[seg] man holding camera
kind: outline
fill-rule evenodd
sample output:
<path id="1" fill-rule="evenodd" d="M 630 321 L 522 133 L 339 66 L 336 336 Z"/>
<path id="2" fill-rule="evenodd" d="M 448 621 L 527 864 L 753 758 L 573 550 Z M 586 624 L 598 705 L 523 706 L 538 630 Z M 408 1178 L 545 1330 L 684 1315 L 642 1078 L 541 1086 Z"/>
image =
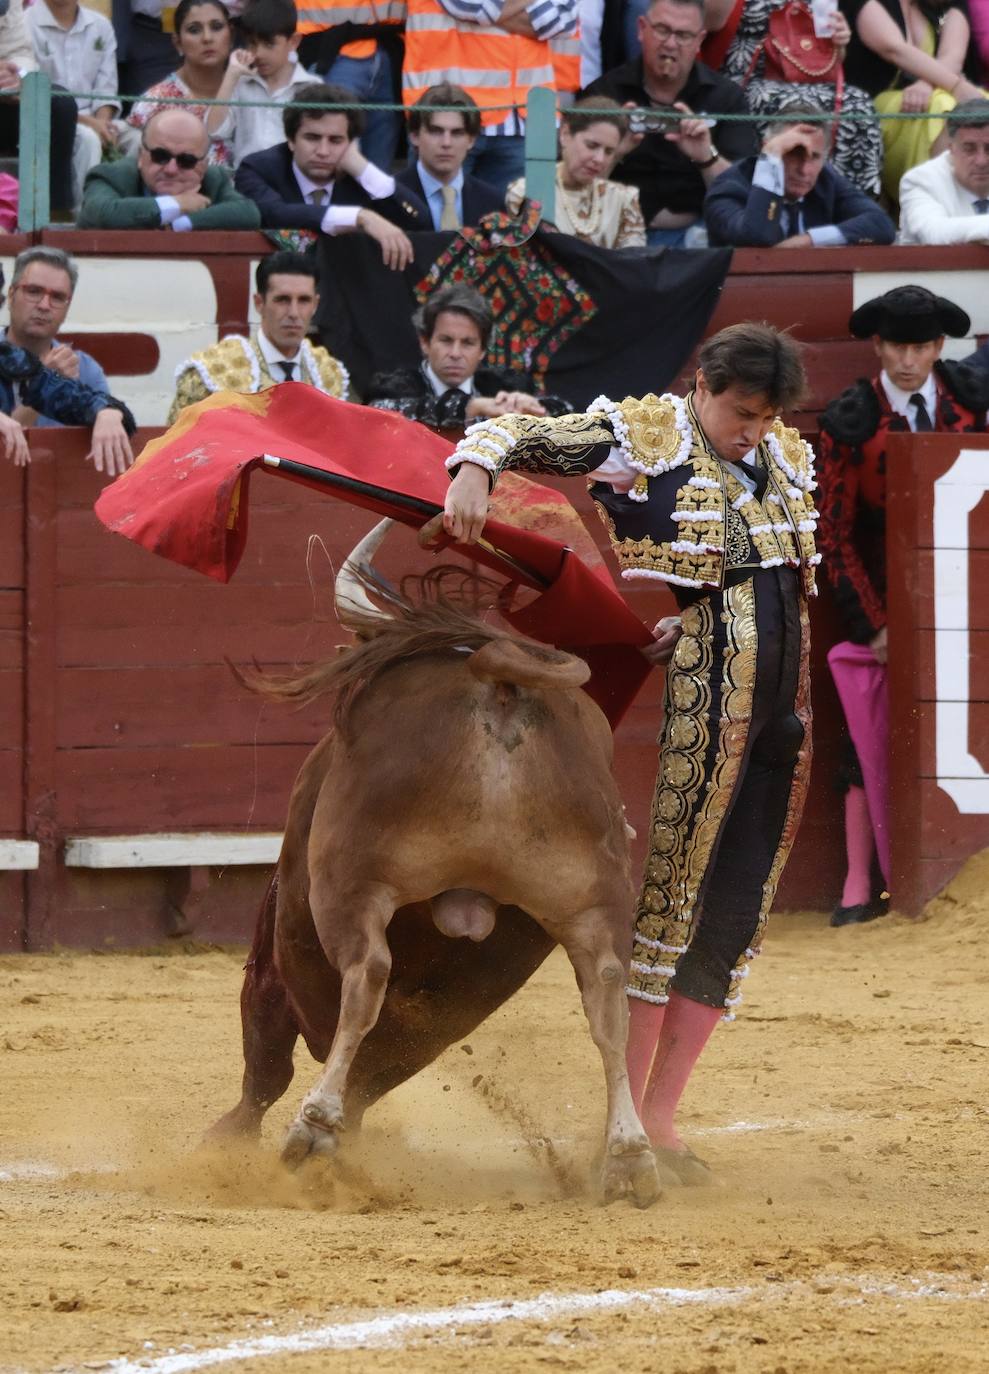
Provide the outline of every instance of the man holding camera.
<path id="1" fill-rule="evenodd" d="M 758 146 L 754 126 L 746 122 L 719 123 L 718 115 L 747 113 L 748 108 L 743 89 L 696 59 L 704 39 L 703 0 L 654 0 L 638 21 L 643 56 L 597 78 L 582 95 L 607 95 L 625 106 L 649 111 L 633 119 L 631 131 L 622 144 L 614 178 L 638 188 L 650 246 L 682 246 L 691 228 L 700 222 L 707 187 L 733 163 L 756 153 Z"/>
<path id="2" fill-rule="evenodd" d="M 774 124 L 758 158 L 749 158 L 719 175 L 709 190 L 703 207 L 710 245 L 770 247 L 832 247 L 864 243 L 891 244 L 895 236 L 895 225 L 873 200 L 834 169 L 826 160 L 831 128 L 819 118 L 825 113 L 818 107 L 808 103 L 789 106 L 785 112 L 792 122 Z"/>

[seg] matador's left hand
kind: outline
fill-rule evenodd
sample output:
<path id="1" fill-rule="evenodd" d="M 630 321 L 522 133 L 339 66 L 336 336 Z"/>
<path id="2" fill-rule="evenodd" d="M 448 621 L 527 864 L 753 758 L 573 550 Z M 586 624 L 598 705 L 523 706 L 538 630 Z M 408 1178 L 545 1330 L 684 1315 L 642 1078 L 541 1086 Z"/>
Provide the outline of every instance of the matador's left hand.
<path id="1" fill-rule="evenodd" d="M 679 615 L 662 618 L 653 629 L 654 639 L 652 643 L 641 648 L 640 653 L 654 666 L 662 666 L 668 664 L 672 657 L 678 641 L 682 634 L 682 627 Z"/>

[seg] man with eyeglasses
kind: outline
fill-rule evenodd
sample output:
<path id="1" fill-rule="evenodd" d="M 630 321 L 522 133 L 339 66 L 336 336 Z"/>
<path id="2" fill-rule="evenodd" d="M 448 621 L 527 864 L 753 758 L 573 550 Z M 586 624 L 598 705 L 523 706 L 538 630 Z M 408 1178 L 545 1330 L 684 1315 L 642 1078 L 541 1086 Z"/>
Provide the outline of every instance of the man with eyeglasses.
<path id="1" fill-rule="evenodd" d="M 38 246 L 23 250 L 15 260 L 9 295 L 9 324 L 0 334 L 3 340 L 33 355 L 46 367 L 66 377 L 78 380 L 97 391 L 107 392 L 109 388 L 103 369 L 90 354 L 60 341 L 57 336 L 65 320 L 78 280 L 78 268 L 74 260 L 61 249 Z M 12 415 L 24 426 L 54 427 L 62 423 L 20 403 Z M 0 290 L 0 307 L 3 303 L 3 294 Z"/>
<path id="2" fill-rule="evenodd" d="M 178 232 L 196 229 L 259 229 L 260 215 L 257 206 L 236 191 L 226 169 L 206 165 L 209 138 L 204 123 L 189 111 L 173 107 L 154 115 L 145 126 L 138 156 L 95 167 L 87 177 L 78 223 L 79 227 L 125 229 L 170 229 Z"/>
<path id="3" fill-rule="evenodd" d="M 632 120 L 632 127 L 620 147 L 614 178 L 638 188 L 650 246 L 683 246 L 690 230 L 700 223 L 706 188 L 732 164 L 759 152 L 754 125 L 747 122 L 721 122 L 718 116 L 746 114 L 748 109 L 743 89 L 697 60 L 704 36 L 702 0 L 655 0 L 638 21 L 643 56 L 607 72 L 586 88 L 582 95 L 605 95 L 630 108 L 644 109 L 647 113 Z"/>
<path id="4" fill-rule="evenodd" d="M 122 473 L 134 460 L 129 438 L 135 430 L 134 418 L 125 404 L 108 394 L 106 390 L 93 388 L 77 378 L 44 365 L 34 353 L 15 344 L 9 337 L 0 339 L 0 456 L 19 466 L 27 465 L 31 459 L 22 418 L 26 410 L 42 415 L 62 424 L 91 427 L 91 446 L 87 456 L 98 471 L 113 475 Z M 3 298 L 4 273 L 0 267 L 0 303 Z"/>

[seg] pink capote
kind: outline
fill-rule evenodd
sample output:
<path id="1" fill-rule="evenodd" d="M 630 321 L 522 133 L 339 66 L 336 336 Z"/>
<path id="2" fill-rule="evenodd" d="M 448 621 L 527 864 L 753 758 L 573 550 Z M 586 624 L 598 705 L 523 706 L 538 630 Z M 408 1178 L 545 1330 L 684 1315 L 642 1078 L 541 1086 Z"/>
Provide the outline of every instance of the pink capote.
<path id="1" fill-rule="evenodd" d="M 888 819 L 888 764 L 889 720 L 886 666 L 878 662 L 869 646 L 845 641 L 835 645 L 828 653 L 828 662 L 860 763 L 879 864 L 887 887 L 890 879 L 890 845 Z"/>

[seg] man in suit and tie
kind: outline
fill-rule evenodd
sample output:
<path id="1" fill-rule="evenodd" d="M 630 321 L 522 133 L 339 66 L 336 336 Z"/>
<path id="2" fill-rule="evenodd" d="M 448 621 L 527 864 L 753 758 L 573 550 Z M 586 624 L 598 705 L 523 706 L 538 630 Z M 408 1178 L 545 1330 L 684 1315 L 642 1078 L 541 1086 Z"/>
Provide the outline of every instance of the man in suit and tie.
<path id="1" fill-rule="evenodd" d="M 358 140 L 363 127 L 363 111 L 356 109 L 324 111 L 289 106 L 282 117 L 287 141 L 243 158 L 234 178 L 237 189 L 258 206 L 264 228 L 300 230 L 312 235 L 362 231 L 379 242 L 386 266 L 401 270 L 412 260 L 412 247 L 405 231 L 431 227 L 429 216 L 419 197 L 404 187 L 397 187 L 394 177 L 369 162 L 360 151 Z M 356 99 L 345 87 L 314 83 L 299 88 L 293 98 L 301 103 L 350 104 Z"/>
<path id="2" fill-rule="evenodd" d="M 226 390 L 256 394 L 289 379 L 311 385 L 327 394 L 345 400 L 350 382 L 346 368 L 323 347 L 310 345 L 307 336 L 319 301 L 316 263 L 313 256 L 282 250 L 264 257 L 256 268 L 254 305 L 259 317 L 259 328 L 249 337 L 232 335 L 189 357 L 176 371 L 176 392 L 167 421 L 172 425 L 182 410 L 216 392 Z"/>
<path id="3" fill-rule="evenodd" d="M 704 217 L 711 245 L 774 247 L 831 247 L 863 243 L 890 244 L 895 236 L 895 225 L 874 201 L 826 162 L 831 130 L 825 122 L 802 122 L 824 113 L 819 107 L 803 103 L 784 108 L 792 122 L 774 125 L 757 158 L 744 159 L 720 175 L 709 188 L 704 203 Z"/>
<path id="4" fill-rule="evenodd" d="M 978 99 L 958 104 L 947 118 L 949 147 L 941 154 L 912 168 L 903 177 L 900 184 L 900 241 L 909 244 L 939 245 L 989 242 L 989 100 Z"/>
<path id="5" fill-rule="evenodd" d="M 817 466 L 819 526 L 816 539 L 844 628 L 842 641 L 830 651 L 829 661 L 845 707 L 852 738 L 839 772 L 845 788 L 846 875 L 841 900 L 831 917 L 832 926 L 862 923 L 882 914 L 888 904 L 872 885 L 873 855 L 888 878 L 888 816 L 882 764 L 889 726 L 882 695 L 873 693 L 887 660 L 885 487 L 888 436 L 899 433 L 985 433 L 989 391 L 989 376 L 969 363 L 940 360 L 946 334 L 961 339 L 972 332 L 969 315 L 952 302 L 918 285 L 903 285 L 859 306 L 848 323 L 854 337 L 871 340 L 881 369 L 878 376 L 862 378 L 829 403 L 821 416 Z"/>
<path id="6" fill-rule="evenodd" d="M 443 82 L 427 89 L 408 112 L 409 141 L 417 155 L 417 160 L 397 174 L 396 181 L 426 203 L 434 230 L 476 226 L 482 216 L 504 208 L 504 198 L 499 189 L 484 181 L 464 172 L 464 162 L 482 130 L 480 112 L 473 99 L 460 87 Z"/>

